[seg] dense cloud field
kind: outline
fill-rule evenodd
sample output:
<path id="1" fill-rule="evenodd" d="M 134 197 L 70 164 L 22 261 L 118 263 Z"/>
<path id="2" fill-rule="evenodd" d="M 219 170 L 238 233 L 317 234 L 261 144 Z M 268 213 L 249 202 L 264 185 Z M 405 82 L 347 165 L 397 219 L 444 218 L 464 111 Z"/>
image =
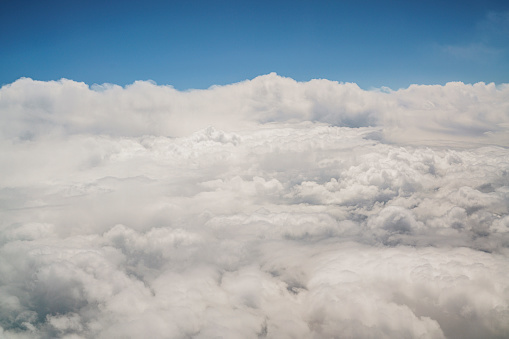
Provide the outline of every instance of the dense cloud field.
<path id="1" fill-rule="evenodd" d="M 185 92 L 143 81 L 124 88 L 112 85 L 91 86 L 67 80 L 43 83 L 24 78 L 0 90 L 0 337 L 17 338 L 508 338 L 509 330 L 509 85 L 450 83 L 444 86 L 414 86 L 396 91 L 385 89 L 365 91 L 355 85 L 319 80 L 302 83 L 272 74 L 237 84 Z"/>

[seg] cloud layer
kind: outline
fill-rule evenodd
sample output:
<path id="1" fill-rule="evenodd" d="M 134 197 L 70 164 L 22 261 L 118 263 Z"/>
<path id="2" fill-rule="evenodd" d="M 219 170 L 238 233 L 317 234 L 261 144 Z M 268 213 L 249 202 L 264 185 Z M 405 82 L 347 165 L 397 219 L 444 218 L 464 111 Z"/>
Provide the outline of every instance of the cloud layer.
<path id="1" fill-rule="evenodd" d="M 114 337 L 191 338 L 497 338 L 509 336 L 509 153 L 507 149 L 509 86 L 452 83 L 445 86 L 414 86 L 399 91 L 383 90 L 363 91 L 355 85 L 319 80 L 302 83 L 272 74 L 237 84 L 200 91 L 182 92 L 142 81 L 125 88 L 107 85 L 90 87 L 72 81 L 44 82 L 22 79 L 0 90 L 1 133 L 0 150 L 0 336 L 8 338 L 110 338 Z"/>
<path id="2" fill-rule="evenodd" d="M 236 130 L 261 123 L 306 121 L 319 122 L 346 127 L 358 127 L 379 126 L 384 127 L 385 137 L 392 142 L 424 144 L 450 143 L 450 141 L 508 145 L 509 107 L 509 89 L 508 85 L 448 83 L 444 86 L 431 86 L 413 85 L 408 88 L 395 91 L 388 89 L 366 91 L 351 83 L 341 83 L 325 80 L 314 80 L 303 83 L 271 73 L 252 80 L 226 86 L 212 87 L 206 90 L 178 91 L 169 86 L 159 86 L 150 82 L 137 82 L 125 88 L 113 85 L 88 85 L 64 79 L 52 82 L 41 82 L 25 78 L 0 88 L 1 132 L 5 137 L 29 139 L 50 133 L 79 134 L 84 133 L 126 136 L 156 135 L 161 136 L 185 136 L 209 126 L 228 131 Z"/>

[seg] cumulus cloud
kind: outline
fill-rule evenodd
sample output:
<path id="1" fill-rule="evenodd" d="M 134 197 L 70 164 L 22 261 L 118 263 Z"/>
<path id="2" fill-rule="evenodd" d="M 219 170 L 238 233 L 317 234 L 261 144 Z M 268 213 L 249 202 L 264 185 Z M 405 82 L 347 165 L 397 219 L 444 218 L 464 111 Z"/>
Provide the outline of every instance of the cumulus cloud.
<path id="1" fill-rule="evenodd" d="M 507 144 L 509 88 L 505 85 L 449 83 L 444 86 L 427 86 L 415 85 L 397 91 L 387 90 L 366 91 L 351 83 L 341 83 L 325 80 L 314 80 L 303 83 L 271 73 L 252 80 L 226 86 L 218 86 L 203 90 L 180 92 L 169 86 L 158 86 L 151 82 L 137 82 L 124 88 L 113 85 L 95 85 L 90 87 L 85 84 L 63 79 L 59 81 L 41 82 L 25 78 L 0 88 L 1 132 L 5 137 L 26 140 L 50 133 L 77 134 L 87 133 L 117 136 L 132 136 L 153 135 L 179 137 L 213 126 L 219 130 L 232 131 L 255 125 L 259 123 L 311 121 L 346 127 L 384 126 L 384 134 L 379 136 L 391 141 L 402 143 L 433 144 L 455 141 L 482 144 Z"/>
<path id="2" fill-rule="evenodd" d="M 112 85 L 89 86 L 67 80 L 43 83 L 24 78 L 0 89 L 1 132 L 0 151 L 0 336 L 8 338 L 110 338 L 114 337 L 191 338 L 366 338 L 497 338 L 509 336 L 509 258 L 509 154 L 507 146 L 509 88 L 505 85 L 451 83 L 444 86 L 413 86 L 398 91 L 384 90 L 363 91 L 355 85 L 319 80 L 302 83 L 273 74 L 237 84 L 181 93 L 171 88 L 141 81 L 125 88 Z"/>

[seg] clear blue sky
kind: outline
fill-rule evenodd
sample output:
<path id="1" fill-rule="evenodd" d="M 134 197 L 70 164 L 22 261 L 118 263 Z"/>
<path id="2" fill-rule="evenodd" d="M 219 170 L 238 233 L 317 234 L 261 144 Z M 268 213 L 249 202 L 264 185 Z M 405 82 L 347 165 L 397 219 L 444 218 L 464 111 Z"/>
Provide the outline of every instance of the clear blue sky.
<path id="1" fill-rule="evenodd" d="M 99 1 L 89 0 L 43 1 L 1 0 L 0 5 L 0 84 L 10 83 L 23 76 L 39 80 L 54 80 L 66 78 L 91 84 L 108 82 L 123 85 L 139 80 L 153 80 L 159 84 L 169 84 L 179 89 L 205 88 L 215 84 L 228 84 L 272 72 L 302 81 L 318 78 L 357 83 L 364 88 L 388 86 L 394 89 L 414 83 L 425 84 L 438 84 L 450 81 L 509 83 L 509 1 L 410 1 L 191 1 Z"/>

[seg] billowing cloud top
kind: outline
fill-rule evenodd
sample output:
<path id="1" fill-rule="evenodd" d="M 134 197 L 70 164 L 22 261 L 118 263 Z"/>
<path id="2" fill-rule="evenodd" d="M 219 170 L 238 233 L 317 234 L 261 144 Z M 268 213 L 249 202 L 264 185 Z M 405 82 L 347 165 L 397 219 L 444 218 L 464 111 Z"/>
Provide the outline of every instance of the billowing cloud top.
<path id="1" fill-rule="evenodd" d="M 169 86 L 158 86 L 151 82 L 137 82 L 124 88 L 113 85 L 88 85 L 65 79 L 53 82 L 41 82 L 25 78 L 0 88 L 1 132 L 4 136 L 26 138 L 56 132 L 68 134 L 87 133 L 120 136 L 158 135 L 165 136 L 184 136 L 201 129 L 211 126 L 224 130 L 234 130 L 259 123 L 308 121 L 327 123 L 335 126 L 352 127 L 380 126 L 384 128 L 385 137 L 389 141 L 432 144 L 450 141 L 508 145 L 509 112 L 509 86 L 479 83 L 472 85 L 460 83 L 449 83 L 444 86 L 423 86 L 415 85 L 396 91 L 388 89 L 366 91 L 351 83 L 341 83 L 325 80 L 314 80 L 303 83 L 271 73 L 252 80 L 226 86 L 212 87 L 206 90 L 178 91 Z"/>
<path id="2" fill-rule="evenodd" d="M 137 82 L 125 88 L 111 85 L 91 86 L 67 80 L 43 83 L 24 78 L 1 88 L 0 93 L 0 337 L 13 338 L 429 338 L 500 338 L 509 336 L 509 136 L 509 89 L 508 85 L 450 83 L 444 86 L 414 86 L 400 90 L 362 90 L 357 85 L 318 80 L 302 83 L 272 74 L 237 84 L 185 92 L 147 82 Z"/>

